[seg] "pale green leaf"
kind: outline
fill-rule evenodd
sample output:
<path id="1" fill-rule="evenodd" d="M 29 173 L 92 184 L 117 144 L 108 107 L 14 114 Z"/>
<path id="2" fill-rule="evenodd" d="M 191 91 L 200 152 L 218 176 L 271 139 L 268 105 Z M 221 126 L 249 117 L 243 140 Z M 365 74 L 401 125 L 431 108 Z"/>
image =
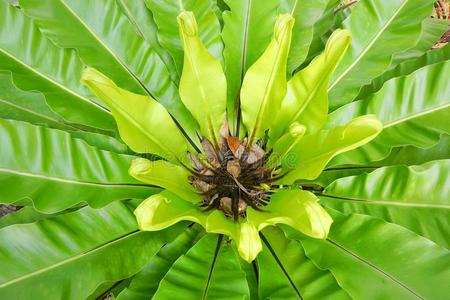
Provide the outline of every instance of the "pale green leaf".
<path id="1" fill-rule="evenodd" d="M 280 183 L 292 183 L 298 179 L 313 179 L 319 176 L 322 171 L 329 161 L 335 156 L 339 154 L 361 146 L 372 140 L 381 132 L 383 125 L 374 115 L 365 115 L 352 120 L 344 126 L 339 126 L 333 129 L 321 131 L 315 135 L 306 135 L 286 156 L 282 163 L 283 169 L 289 173 L 279 180 Z"/>
<path id="2" fill-rule="evenodd" d="M 163 160 L 152 161 L 142 158 L 133 159 L 129 172 L 133 177 L 142 182 L 152 185 L 155 185 L 167 189 L 188 202 L 198 203 L 202 198 L 189 182 L 189 177 L 191 173 L 182 167 Z"/>
<path id="3" fill-rule="evenodd" d="M 265 130 L 269 129 L 274 120 L 273 113 L 279 110 L 283 98 L 286 92 L 286 65 L 294 20 L 290 14 L 279 15 L 275 26 L 272 40 L 267 48 L 260 58 L 249 68 L 244 78 L 241 90 L 241 102 L 242 120 L 250 134 L 249 139 L 249 144 L 253 144 L 256 140 L 264 134 Z"/>
<path id="4" fill-rule="evenodd" d="M 280 165 L 283 160 L 285 159 L 287 154 L 300 142 L 304 135 L 306 130 L 306 127 L 296 122 L 295 122 L 290 125 L 288 132 L 284 134 L 281 138 L 277 140 L 273 147 L 268 163 L 268 165 L 275 167 Z"/>
<path id="5" fill-rule="evenodd" d="M 245 74 L 248 69 L 259 57 L 270 42 L 273 28 L 276 18 L 279 0 L 266 0 L 262 1 L 246 0 L 224 0 L 229 7 L 229 11 L 224 11 L 223 16 L 224 24 L 222 32 L 222 37 L 225 47 L 223 52 L 228 89 L 227 112 L 228 119 L 232 133 L 236 132 L 238 118 L 237 111 L 239 104 L 239 100 L 240 88 Z"/>
<path id="6" fill-rule="evenodd" d="M 184 103 L 196 119 L 200 126 L 201 133 L 211 141 L 214 145 L 218 146 L 218 133 L 225 119 L 227 84 L 220 62 L 213 57 L 199 39 L 198 34 L 198 26 L 195 18 L 192 12 L 182 12 L 178 17 L 178 21 L 184 49 L 184 60 L 183 71 L 181 77 L 179 90 L 181 98 Z"/>
<path id="7" fill-rule="evenodd" d="M 174 194 L 168 191 L 164 191 L 152 196 L 145 200 L 136 208 L 135 213 L 140 229 L 146 231 L 157 231 L 166 228 L 183 220 L 195 222 L 200 224 L 204 227 L 206 227 L 206 219 L 208 215 L 202 211 L 197 205 L 180 198 Z"/>
<path id="8" fill-rule="evenodd" d="M 111 110 L 115 119 L 116 119 L 121 137 L 133 151 L 143 153 L 153 153 L 165 158 L 170 161 L 174 162 L 184 159 L 187 154 L 189 147 L 186 140 L 164 107 L 149 96 L 140 95 L 129 92 L 118 87 L 114 82 L 98 71 L 92 68 L 88 68 L 84 70 L 82 77 L 82 82 L 92 90 L 98 97 L 104 101 Z M 157 130 L 162 126 L 165 130 Z"/>
<path id="9" fill-rule="evenodd" d="M 171 54 L 176 66 L 176 70 L 181 78 L 183 66 L 183 48 L 182 41 L 179 34 L 177 20 L 177 16 L 184 11 L 191 11 L 195 16 L 198 22 L 198 27 L 199 38 L 209 51 L 217 60 L 221 61 L 223 47 L 220 35 L 221 30 L 219 21 L 214 11 L 216 6 L 215 1 L 209 0 L 181 0 L 177 1 L 145 0 L 145 3 L 152 12 L 153 16 L 158 28 L 158 38 L 161 45 Z"/>
<path id="10" fill-rule="evenodd" d="M 318 202 L 319 199 L 310 192 L 301 190 L 283 190 L 275 192 L 272 196 L 269 204 L 264 208 L 268 211 L 260 212 L 250 209 L 248 211 L 248 221 L 256 225 L 259 231 L 270 225 L 283 224 L 288 225 L 294 229 L 314 238 L 323 239 L 327 237 L 329 229 L 333 221 L 328 214 L 320 205 Z"/>
<path id="11" fill-rule="evenodd" d="M 313 60 L 309 66 L 295 74 L 292 79 L 288 82 L 287 93 L 282 103 L 280 111 L 277 114 L 276 120 L 270 130 L 269 137 L 273 143 L 284 132 L 288 125 L 294 122 L 298 122 L 306 126 L 308 134 L 313 134 L 320 130 L 326 121 L 328 112 L 328 94 L 327 89 L 331 75 L 343 56 L 351 41 L 351 38 L 348 31 L 342 30 L 336 30 L 328 40 L 324 52 Z"/>
<path id="12" fill-rule="evenodd" d="M 293 28 L 292 39 L 287 65 L 288 74 L 293 74 L 296 69 L 302 64 L 306 57 L 313 38 L 313 27 L 322 15 L 329 1 L 327 0 L 316 0 L 312 1 L 310 0 L 306 1 L 302 0 L 282 0 L 281 5 L 280 12 L 285 13 L 291 13 L 295 19 L 295 23 Z"/>

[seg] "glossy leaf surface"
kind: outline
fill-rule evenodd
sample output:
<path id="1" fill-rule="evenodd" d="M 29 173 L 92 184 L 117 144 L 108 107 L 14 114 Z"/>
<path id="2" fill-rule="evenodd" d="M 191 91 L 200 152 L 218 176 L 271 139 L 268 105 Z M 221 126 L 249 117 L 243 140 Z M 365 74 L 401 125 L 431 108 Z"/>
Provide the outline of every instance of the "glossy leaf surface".
<path id="1" fill-rule="evenodd" d="M 326 197 L 323 203 L 346 213 L 362 213 L 385 219 L 387 221 L 401 225 L 445 247 L 450 248 L 448 237 L 450 233 L 450 202 L 448 198 L 450 191 L 449 179 L 447 175 L 450 167 L 450 159 L 430 162 L 419 166 L 394 166 L 378 169 L 369 174 L 363 174 L 356 176 L 342 178 L 335 181 L 324 190 L 322 194 Z"/>
<path id="2" fill-rule="evenodd" d="M 226 0 L 225 3 L 229 6 L 229 11 L 224 11 L 223 14 L 224 23 L 222 33 L 222 37 L 225 47 L 223 53 L 225 65 L 225 71 L 227 79 L 228 93 L 227 105 L 228 119 L 232 132 L 236 131 L 238 115 L 237 117 L 237 110 L 239 105 L 240 89 L 245 73 L 248 69 L 259 57 L 270 42 L 279 4 L 279 0 L 252 1 L 251 0 Z"/>
<path id="3" fill-rule="evenodd" d="M 411 46 L 411 41 L 417 41 L 421 33 L 421 22 L 430 15 L 433 7 L 433 0 L 422 0 L 418 1 L 408 0 L 395 0 L 391 1 L 375 0 L 367 0 L 359 3 L 353 10 L 349 18 L 343 23 L 343 27 L 351 32 L 353 42 L 339 67 L 338 67 L 329 87 L 330 95 L 330 107 L 334 109 L 352 100 L 358 93 L 360 86 L 368 83 L 386 70 L 389 65 L 393 53 L 408 50 Z"/>
<path id="4" fill-rule="evenodd" d="M 412 145 L 424 148 L 432 146 L 439 140 L 441 134 L 450 132 L 450 126 L 448 120 L 450 113 L 450 86 L 446 77 L 450 72 L 450 61 L 445 61 L 421 69 L 408 76 L 396 78 L 387 82 L 380 91 L 364 101 L 357 101 L 347 105 L 330 115 L 329 122 L 330 127 L 340 124 L 357 116 L 373 112 L 383 124 L 383 132 L 371 143 L 351 152 L 342 155 L 332 164 L 353 163 L 361 163 L 383 159 L 388 155 L 392 147 L 407 145 Z"/>
<path id="5" fill-rule="evenodd" d="M 450 259 L 449 251 L 397 225 L 390 224 L 380 220 L 356 214 L 347 216 L 335 212 L 331 214 L 335 222 L 327 240 L 314 240 L 306 238 L 300 238 L 307 256 L 322 269 L 327 269 L 332 272 L 340 286 L 346 290 L 352 298 L 363 299 L 397 298 L 402 299 L 445 299 L 450 287 L 442 284 L 450 277 L 450 271 L 447 267 Z M 323 255 L 324 251 L 328 255 Z"/>
<path id="6" fill-rule="evenodd" d="M 98 284 L 108 281 L 118 280 L 133 275 L 154 255 L 165 242 L 169 241 L 184 228 L 179 227 L 158 233 L 142 233 L 137 230 L 135 221 L 131 211 L 124 205 L 118 202 L 99 210 L 88 208 L 58 217 L 37 222 L 39 223 L 9 226 L 0 230 L 0 235 L 3 242 L 0 247 L 1 265 L 3 269 L 9 271 L 0 275 L 0 297 L 9 299 L 18 297 L 22 299 L 47 298 L 82 299 L 86 297 L 95 290 Z M 54 281 L 55 285 L 48 285 L 49 281 Z M 26 260 L 22 259 L 26 255 Z"/>
<path id="7" fill-rule="evenodd" d="M 82 82 L 87 86 L 100 98 L 106 103 L 111 110 L 117 122 L 122 139 L 136 152 L 145 153 L 154 153 L 171 161 L 176 161 L 185 157 L 189 148 L 186 140 L 164 107 L 149 96 L 138 95 L 127 91 L 120 88 L 106 76 L 94 69 L 89 68 L 83 71 Z M 164 126 L 165 130 L 152 130 L 159 126 Z"/>
<path id="8" fill-rule="evenodd" d="M 101 207 L 113 201 L 131 198 L 143 198 L 159 190 L 158 189 L 141 184 L 126 173 L 132 157 L 99 150 L 78 139 L 72 139 L 68 133 L 36 126 L 21 122 L 0 119 L 0 135 L 2 143 L 0 145 L 1 160 L 0 175 L 2 187 L 2 203 L 12 203 L 25 198 L 31 199 L 35 208 L 42 212 L 50 213 L 59 211 L 81 203 L 87 203 L 94 207 Z"/>
<path id="9" fill-rule="evenodd" d="M 249 293 L 245 278 L 245 274 L 240 268 L 238 258 L 233 248 L 230 244 L 224 243 L 221 236 L 215 235 L 206 235 L 190 250 L 176 261 L 161 282 L 159 287 L 153 299 L 166 299 L 175 298 L 181 295 L 187 299 L 246 299 Z"/>
<path id="10" fill-rule="evenodd" d="M 0 8 L 2 15 L 0 22 L 0 69 L 9 70 L 13 73 L 14 83 L 22 90 L 36 90 L 43 93 L 52 109 L 68 121 L 83 124 L 105 130 L 114 130 L 114 123 L 108 111 L 92 99 L 92 95 L 78 82 L 84 65 L 74 50 L 60 49 L 51 43 L 22 11 L 1 1 Z M 10 33 L 13 28 L 15 33 Z"/>

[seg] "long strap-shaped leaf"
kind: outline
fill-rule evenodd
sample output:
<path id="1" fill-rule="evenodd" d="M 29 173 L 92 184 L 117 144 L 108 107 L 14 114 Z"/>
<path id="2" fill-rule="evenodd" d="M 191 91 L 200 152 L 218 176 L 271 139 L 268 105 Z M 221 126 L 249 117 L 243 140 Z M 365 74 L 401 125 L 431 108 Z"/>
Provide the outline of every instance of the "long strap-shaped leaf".
<path id="1" fill-rule="evenodd" d="M 286 95 L 282 103 L 280 111 L 277 114 L 276 120 L 270 129 L 269 136 L 272 143 L 277 140 L 288 126 L 294 122 L 298 122 L 307 127 L 308 134 L 313 134 L 320 130 L 326 121 L 328 113 L 328 97 L 327 88 L 331 75 L 343 56 L 350 43 L 351 39 L 349 32 L 345 30 L 336 30 L 328 40 L 324 52 L 312 61 L 309 66 L 295 74 L 289 82 Z"/>
<path id="2" fill-rule="evenodd" d="M 153 161 L 141 158 L 133 160 L 130 168 L 129 173 L 138 180 L 145 183 L 161 187 L 169 190 L 178 196 L 187 201 L 198 203 L 202 198 L 190 183 L 189 180 L 191 173 L 182 167 L 163 160 Z"/>
<path id="3" fill-rule="evenodd" d="M 306 57 L 313 38 L 313 27 L 322 15 L 329 1 L 330 0 L 301 1 L 303 0 L 282 0 L 280 11 L 283 13 L 291 13 L 295 19 L 295 23 L 293 28 L 292 39 L 287 65 L 288 74 L 291 74 L 299 67 Z"/>
<path id="4" fill-rule="evenodd" d="M 137 230 L 134 218 L 131 211 L 122 202 L 117 202 L 99 210 L 84 208 L 78 211 L 30 224 L 18 225 L 13 225 L 0 230 L 0 235 L 2 242 L 0 246 L 0 264 L 2 271 L 0 277 L 0 298 L 8 299 L 84 299 L 92 293 L 99 284 L 110 281 L 116 281 L 129 277 L 139 271 L 145 264 L 161 247 L 165 243 L 169 242 L 184 229 L 183 225 L 156 233 L 142 233 Z"/>
<path id="5" fill-rule="evenodd" d="M 424 148 L 429 147 L 438 142 L 442 133 L 450 133 L 450 128 L 448 120 L 450 116 L 450 87 L 447 76 L 450 72 L 450 60 L 425 67 L 405 77 L 396 78 L 386 82 L 381 90 L 369 98 L 363 101 L 357 101 L 347 105 L 338 110 L 330 116 L 328 125 L 332 127 L 345 122 L 355 116 L 371 113 L 376 114 L 384 126 L 383 133 L 370 144 L 343 155 L 336 159 L 332 164 L 359 164 L 382 159 L 388 155 L 392 147 L 407 145 L 412 145 Z"/>
<path id="6" fill-rule="evenodd" d="M 186 140 L 164 107 L 149 96 L 138 95 L 119 88 L 114 82 L 98 71 L 89 67 L 83 73 L 82 78 L 82 82 L 90 88 L 96 95 L 106 103 L 111 110 L 119 128 L 120 135 L 127 145 L 136 152 L 156 154 L 172 162 L 177 162 L 184 159 L 187 154 L 189 147 Z M 165 130 L 159 130 L 160 127 Z"/>
<path id="7" fill-rule="evenodd" d="M 140 300 L 146 300 L 150 297 L 153 297 L 158 288 L 160 282 L 164 277 L 178 258 L 186 254 L 198 241 L 198 240 L 204 236 L 205 232 L 200 226 L 193 226 L 188 228 L 172 242 L 166 245 L 153 257 L 149 261 L 139 273 L 134 276 L 129 286 L 120 293 L 117 298 L 119 300 L 125 300 L 129 299 Z"/>
<path id="8" fill-rule="evenodd" d="M 179 91 L 182 101 L 195 117 L 200 126 L 201 133 L 217 146 L 218 144 L 218 133 L 225 119 L 226 101 L 226 78 L 223 72 L 220 62 L 213 57 L 199 39 L 198 32 L 198 26 L 193 12 L 182 12 L 178 17 L 179 27 L 184 49 L 184 64 L 180 82 Z"/>
<path id="9" fill-rule="evenodd" d="M 69 131 L 72 137 L 82 139 L 91 145 L 100 149 L 125 154 L 130 152 L 123 143 L 112 137 L 105 135 L 92 132 L 79 130 L 77 125 L 67 123 L 60 116 L 50 109 L 43 94 L 32 91 L 23 91 L 17 88 L 12 81 L 11 72 L 0 71 L 0 117 L 6 119 L 11 119 L 19 121 L 25 121 L 36 125 Z"/>
<path id="10" fill-rule="evenodd" d="M 418 166 L 393 166 L 378 169 L 369 174 L 363 174 L 356 176 L 341 178 L 326 187 L 322 194 L 327 197 L 325 203 L 346 213 L 353 212 L 362 213 L 384 218 L 386 221 L 396 223 L 434 241 L 444 247 L 450 248 L 450 242 L 448 238 L 450 234 L 450 206 L 449 193 L 450 179 L 447 175 L 450 169 L 450 160 L 440 160 L 431 162 Z"/>
<path id="11" fill-rule="evenodd" d="M 175 64 L 167 49 L 163 48 L 159 42 L 158 37 L 158 28 L 153 18 L 152 12 L 145 6 L 145 0 L 134 1 L 132 0 L 118 0 L 123 12 L 126 14 L 130 21 L 136 28 L 141 36 L 149 43 L 152 48 L 160 57 L 166 66 L 172 80 L 177 84 L 179 81 L 179 76 L 176 69 Z"/>
<path id="12" fill-rule="evenodd" d="M 183 44 L 179 34 L 177 23 L 177 16 L 183 11 L 191 11 L 195 16 L 199 24 L 198 29 L 199 38 L 208 50 L 217 60 L 221 60 L 223 47 L 220 35 L 221 30 L 219 21 L 214 12 L 216 8 L 216 1 L 208 0 L 181 0 L 173 1 L 151 0 L 144 0 L 148 8 L 152 11 L 154 19 L 158 28 L 158 39 L 161 44 L 171 55 L 175 62 L 176 70 L 181 78 L 183 66 Z"/>
<path id="13" fill-rule="evenodd" d="M 290 184 L 299 179 L 314 179 L 318 176 L 329 161 L 335 156 L 341 153 L 354 149 L 363 145 L 374 139 L 382 131 L 382 123 L 372 115 L 365 115 L 351 121 L 344 126 L 340 126 L 330 130 L 323 130 L 315 135 L 307 135 L 295 145 L 282 162 L 283 170 L 290 172 L 279 181 L 282 183 Z"/>
<path id="14" fill-rule="evenodd" d="M 34 207 L 40 211 L 48 213 L 56 212 L 84 202 L 96 207 L 101 207 L 112 201 L 131 198 L 143 198 L 159 190 L 139 183 L 126 173 L 131 161 L 132 157 L 99 150 L 78 139 L 72 139 L 68 133 L 36 126 L 21 122 L 0 119 L 0 135 L 1 139 L 0 150 L 0 178 L 2 185 L 2 203 L 11 203 L 29 197 L 33 202 Z"/>
<path id="15" fill-rule="evenodd" d="M 0 21 L 0 68 L 12 71 L 14 82 L 22 90 L 40 90 L 45 96 L 47 102 L 53 110 L 59 114 L 67 121 L 86 125 L 96 128 L 112 131 L 114 130 L 114 123 L 109 112 L 95 101 L 89 91 L 78 82 L 84 65 L 77 56 L 75 50 L 61 49 L 53 45 L 25 15 L 19 9 L 9 5 L 2 1 L 0 7 L 2 14 Z"/>
<path id="16" fill-rule="evenodd" d="M 394 54 L 392 58 L 391 67 L 396 65 L 400 63 L 420 56 L 431 49 L 442 36 L 448 31 L 448 27 L 450 24 L 450 20 L 441 19 L 429 17 L 423 20 L 422 25 L 422 29 L 421 34 L 417 43 L 415 46 L 403 52 Z"/>
<path id="17" fill-rule="evenodd" d="M 270 42 L 273 27 L 275 23 L 279 0 L 273 0 L 258 1 L 252 0 L 224 0 L 230 10 L 224 11 L 223 16 L 224 24 L 222 32 L 222 37 L 225 47 L 223 53 L 225 64 L 225 71 L 227 78 L 228 93 L 227 104 L 227 114 L 230 128 L 233 132 L 237 129 L 238 115 L 238 111 L 240 88 L 246 71 L 259 57 Z"/>
<path id="18" fill-rule="evenodd" d="M 60 116 L 50 109 L 46 102 L 45 98 L 42 93 L 34 92 L 26 92 L 19 89 L 13 83 L 11 73 L 2 71 L 0 73 L 0 117 L 6 119 L 13 119 L 21 121 L 26 121 L 30 123 L 54 128 L 64 130 L 76 130 L 77 128 L 66 123 Z"/>
<path id="19" fill-rule="evenodd" d="M 290 44 L 292 29 L 294 22 L 292 16 L 288 14 L 284 14 L 279 16 L 275 25 L 274 32 L 272 40 L 267 48 L 260 58 L 249 68 L 244 78 L 241 91 L 241 101 L 242 119 L 247 129 L 250 133 L 249 140 L 250 145 L 255 142 L 257 138 L 261 137 L 274 121 L 273 114 L 279 110 L 283 98 L 286 92 L 286 65 Z"/>
<path id="20" fill-rule="evenodd" d="M 419 37 L 421 33 L 421 22 L 430 15 L 435 1 L 431 0 L 394 0 L 390 1 L 376 0 L 366 0 L 359 3 L 353 10 L 349 18 L 344 22 L 343 27 L 351 32 L 353 40 L 352 44 L 335 74 L 329 87 L 330 95 L 330 107 L 334 109 L 352 100 L 358 93 L 360 87 L 366 84 L 386 70 L 390 63 L 392 54 L 409 49 Z M 402 38 L 398 38 L 398 32 L 402 32 Z"/>
<path id="21" fill-rule="evenodd" d="M 153 299 L 173 299 L 182 295 L 186 299 L 245 299 L 249 293 L 245 278 L 245 274 L 240 268 L 238 258 L 233 248 L 230 244 L 225 244 L 221 235 L 209 234 L 203 238 L 183 256 L 177 260 L 160 283 L 160 284 Z"/>
<path id="22" fill-rule="evenodd" d="M 93 1 L 87 0 L 58 0 L 52 1 L 24 0 L 20 3 L 24 12 L 32 18 L 41 29 L 55 44 L 67 48 L 75 48 L 85 63 L 100 70 L 109 76 L 120 86 L 134 92 L 150 95 L 164 105 L 168 110 L 180 123 L 186 131 L 194 136 L 196 124 L 192 117 L 183 105 L 179 98 L 176 86 L 171 80 L 166 67 L 161 59 L 145 40 L 137 32 L 127 17 L 121 10 L 116 1 L 104 0 Z"/>
<path id="23" fill-rule="evenodd" d="M 382 88 L 383 84 L 387 81 L 393 78 L 400 77 L 408 75 L 421 68 L 430 65 L 448 60 L 450 60 L 450 46 L 447 45 L 443 47 L 438 49 L 432 49 L 428 51 L 421 56 L 415 59 L 408 60 L 400 64 L 386 72 L 381 75 L 373 80 L 370 84 L 365 86 L 361 89 L 359 94 L 357 98 L 358 100 L 367 98 Z"/>
<path id="24" fill-rule="evenodd" d="M 264 243 L 263 250 L 257 259 L 258 265 L 259 283 L 259 297 L 262 299 L 324 299 L 330 298 L 335 299 L 351 299 L 347 293 L 338 285 L 332 274 L 328 271 L 318 269 L 305 255 L 304 251 L 298 241 L 288 240 L 280 229 L 273 227 L 267 227 L 262 234 L 262 239 Z"/>
<path id="25" fill-rule="evenodd" d="M 429 299 L 444 300 L 450 292 L 450 288 L 446 283 L 450 277 L 450 252 L 443 248 L 416 234 L 397 225 L 387 223 L 381 220 L 357 214 L 345 216 L 337 212 L 332 212 L 334 223 L 328 240 L 315 240 L 296 236 L 300 239 L 308 257 L 319 267 L 331 271 L 341 287 L 347 291 L 353 299 Z"/>

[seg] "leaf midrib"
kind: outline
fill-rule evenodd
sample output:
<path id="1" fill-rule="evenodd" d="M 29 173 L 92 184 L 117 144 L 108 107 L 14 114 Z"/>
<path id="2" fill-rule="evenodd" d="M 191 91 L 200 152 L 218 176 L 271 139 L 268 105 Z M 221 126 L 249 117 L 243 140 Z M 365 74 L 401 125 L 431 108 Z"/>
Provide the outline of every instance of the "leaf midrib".
<path id="1" fill-rule="evenodd" d="M 410 0 L 405 0 L 403 3 L 386 22 L 380 29 L 378 32 L 372 39 L 367 46 L 353 61 L 346 69 L 346 70 L 339 75 L 329 86 L 328 89 L 328 93 L 354 68 L 364 56 L 372 47 L 375 43 L 386 30 L 388 27 L 394 20 L 397 16 L 403 9 L 409 1 Z"/>
<path id="2" fill-rule="evenodd" d="M 0 47 L 0 52 L 1 52 L 5 55 L 30 71 L 34 73 L 45 80 L 56 86 L 60 89 L 63 90 L 77 98 L 97 108 L 110 115 L 111 115 L 111 112 L 101 105 L 93 101 L 92 101 L 70 89 L 51 78 L 38 71 L 37 69 L 33 68 L 27 64 L 22 62 L 19 58 L 6 51 L 5 49 L 1 48 Z"/>
<path id="3" fill-rule="evenodd" d="M 366 265 L 377 272 L 381 274 L 410 293 L 417 298 L 423 300 L 427 300 L 421 296 L 416 292 L 398 279 L 378 267 L 367 260 L 361 257 L 355 253 L 333 240 L 329 236 L 326 240 L 326 241 L 343 252 L 347 254 L 351 258 L 360 262 Z"/>
<path id="4" fill-rule="evenodd" d="M 53 181 L 70 184 L 79 185 L 97 186 L 102 187 L 112 188 L 135 187 L 144 187 L 146 188 L 154 186 L 144 184 L 122 183 L 112 183 L 98 182 L 78 180 L 63 178 L 59 177 L 33 173 L 31 172 L 27 172 L 4 168 L 0 168 L 0 172 L 12 174 L 21 176 L 37 178 L 45 180 Z"/>
<path id="5" fill-rule="evenodd" d="M 432 204 L 413 202 L 404 202 L 396 200 L 390 201 L 383 200 L 377 199 L 370 199 L 354 197 L 340 196 L 324 193 L 318 193 L 315 195 L 322 196 L 328 198 L 332 198 L 329 200 L 344 201 L 353 202 L 374 205 L 385 205 L 410 207 L 427 208 L 450 209 L 450 205 L 440 204 Z"/>
<path id="6" fill-rule="evenodd" d="M 222 244 L 223 236 L 224 235 L 220 234 L 218 236 L 216 247 L 210 269 L 208 275 L 207 282 L 202 296 L 202 300 L 203 300 L 207 299 L 207 295 L 210 287 L 211 281 L 214 271 L 219 253 L 221 249 Z"/>
<path id="7" fill-rule="evenodd" d="M 400 123 L 412 120 L 435 112 L 441 110 L 443 110 L 450 107 L 450 103 L 445 103 L 429 109 L 423 110 L 425 111 L 417 112 L 413 113 L 404 117 L 398 118 L 398 119 L 387 122 L 383 124 L 384 129 L 394 126 Z"/>
<path id="8" fill-rule="evenodd" d="M 111 56 L 121 67 L 137 84 L 144 92 L 153 97 L 151 93 L 146 87 L 130 69 L 126 66 L 122 60 L 118 58 L 112 50 L 98 37 L 96 33 L 91 30 L 85 23 L 71 8 L 65 1 L 66 0 L 59 0 L 60 2 L 67 10 L 85 29 Z"/>
<path id="9" fill-rule="evenodd" d="M 269 242 L 262 232 L 258 233 L 260 234 L 261 239 L 267 247 L 272 256 L 281 270 L 288 280 L 289 283 L 297 296 L 300 300 L 304 300 L 299 290 L 293 281 L 288 272 L 281 261 L 278 257 L 274 250 L 271 246 Z"/>
<path id="10" fill-rule="evenodd" d="M 22 111 L 29 113 L 48 120 L 52 122 L 56 123 L 62 126 L 66 126 L 72 129 L 73 130 L 77 130 L 77 128 L 71 126 L 65 123 L 61 120 L 56 119 L 44 114 L 39 113 L 35 111 L 31 110 L 27 108 L 16 104 L 7 100 L 0 98 L 0 102 Z"/>
<path id="11" fill-rule="evenodd" d="M 22 276 L 17 277 L 13 279 L 0 284 L 0 289 L 10 285 L 32 277 L 37 276 L 48 271 L 64 265 L 81 258 L 94 253 L 102 249 L 110 246 L 121 241 L 134 236 L 140 233 L 140 229 L 136 229 L 121 236 L 117 238 L 113 239 L 91 249 L 82 252 L 78 254 L 55 263 Z"/>

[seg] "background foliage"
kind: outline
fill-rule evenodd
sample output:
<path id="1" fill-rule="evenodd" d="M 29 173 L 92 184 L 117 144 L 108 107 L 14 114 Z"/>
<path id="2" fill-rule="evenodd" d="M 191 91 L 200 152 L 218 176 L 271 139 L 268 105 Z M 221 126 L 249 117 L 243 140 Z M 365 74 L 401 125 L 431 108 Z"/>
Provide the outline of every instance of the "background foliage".
<path id="1" fill-rule="evenodd" d="M 181 9 L 178 1 L 143 0 L 0 0 L 0 203 L 19 207 L 2 206 L 0 213 L 19 210 L 0 218 L 0 299 L 101 299 L 107 297 L 127 299 L 210 299 L 447 299 L 450 294 L 450 121 L 450 49 L 447 44 L 450 6 L 445 1 L 423 0 L 363 0 L 357 1 L 313 0 L 180 0 L 185 10 L 191 10 L 198 20 L 200 37 L 212 55 L 221 61 L 228 81 L 227 104 L 229 111 L 234 111 L 243 76 L 269 43 L 276 16 L 289 11 L 296 19 L 287 68 L 288 78 L 305 68 L 323 49 L 332 32 L 338 28 L 349 29 L 353 38 L 350 48 L 334 73 L 328 88 L 331 114 L 326 126 L 333 127 L 363 114 L 375 114 L 384 123 L 384 131 L 367 146 L 336 156 L 317 179 L 301 182 L 313 190 L 335 220 L 327 240 L 314 240 L 287 229 L 267 228 L 261 234 L 265 249 L 254 263 L 248 264 L 240 259 L 231 241 L 220 235 L 207 234 L 197 225 L 182 223 L 160 232 L 139 232 L 132 211 L 141 200 L 160 190 L 136 181 L 127 174 L 130 162 L 137 155 L 122 142 L 110 111 L 80 82 L 81 72 L 88 65 L 108 75 L 122 88 L 158 99 L 194 141 L 198 125 L 179 98 L 178 88 L 183 62 L 183 52 L 176 19 Z M 312 73 L 309 93 L 315 95 L 321 81 Z M 231 113 L 228 120 L 238 122 Z"/>

